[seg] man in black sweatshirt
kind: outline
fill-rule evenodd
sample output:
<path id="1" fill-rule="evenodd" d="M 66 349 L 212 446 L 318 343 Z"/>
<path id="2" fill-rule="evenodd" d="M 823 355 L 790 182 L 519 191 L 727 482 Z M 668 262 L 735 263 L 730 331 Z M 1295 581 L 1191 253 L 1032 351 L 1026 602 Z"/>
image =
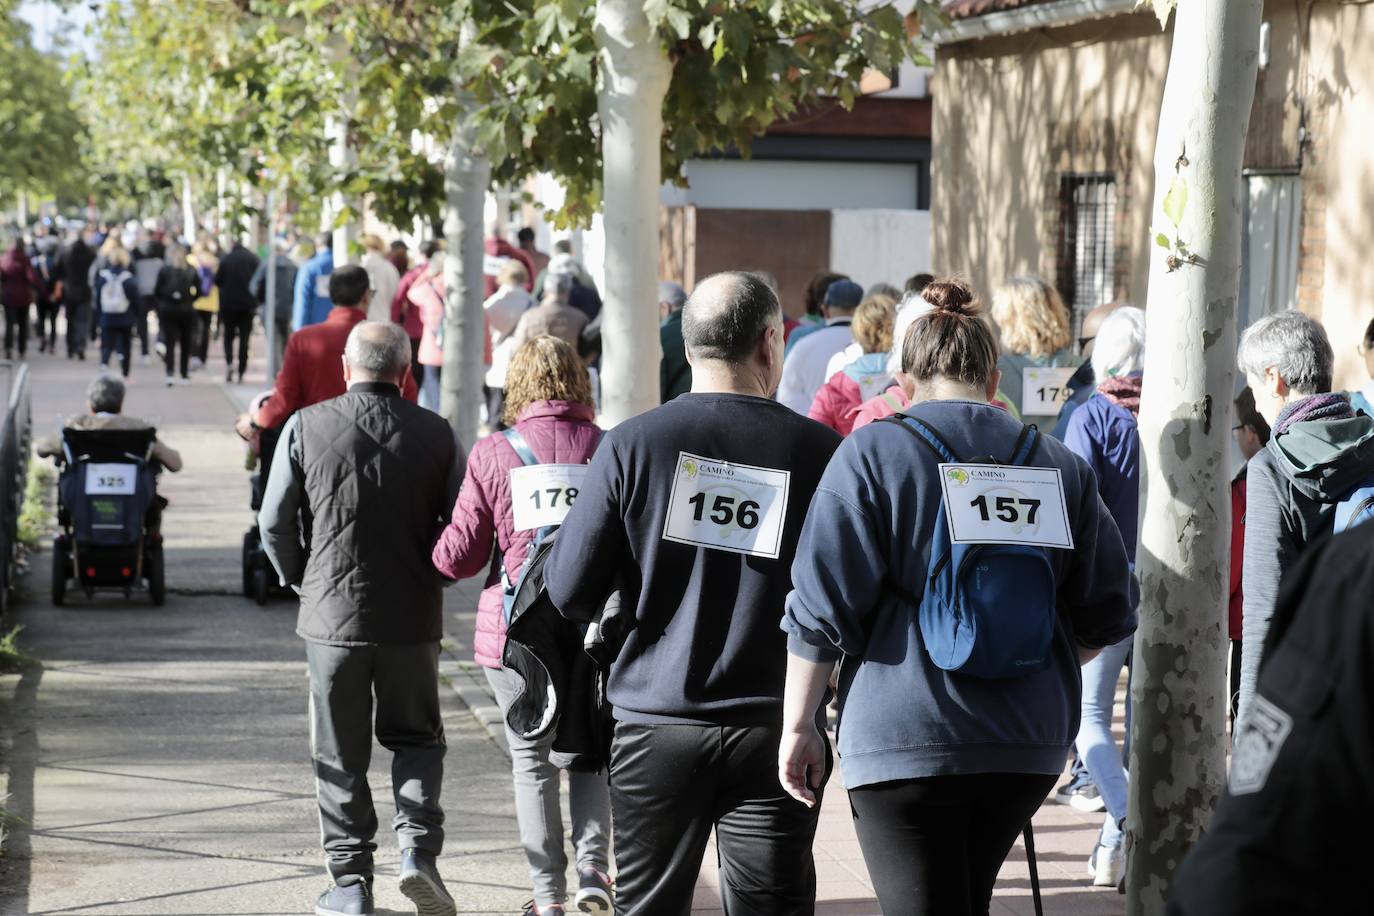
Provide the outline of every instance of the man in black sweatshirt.
<path id="1" fill-rule="evenodd" d="M 683 309 L 683 334 L 694 377 L 691 392 L 613 429 L 596 452 L 586 482 L 558 537 L 546 570 L 549 596 L 568 619 L 591 621 L 619 577 L 627 583 L 626 600 L 635 607 L 634 627 L 612 668 L 608 693 L 616 718 L 610 777 L 619 871 L 617 911 L 624 916 L 688 914 L 710 829 L 715 828 L 721 863 L 721 891 L 728 913 L 810 914 L 814 911 L 815 877 L 811 854 L 817 812 L 789 799 L 776 776 L 787 646 L 779 625 L 791 585 L 790 566 L 813 493 L 840 439 L 833 431 L 771 400 L 781 376 L 784 316 L 771 288 L 749 273 L 716 274 L 701 283 Z"/>

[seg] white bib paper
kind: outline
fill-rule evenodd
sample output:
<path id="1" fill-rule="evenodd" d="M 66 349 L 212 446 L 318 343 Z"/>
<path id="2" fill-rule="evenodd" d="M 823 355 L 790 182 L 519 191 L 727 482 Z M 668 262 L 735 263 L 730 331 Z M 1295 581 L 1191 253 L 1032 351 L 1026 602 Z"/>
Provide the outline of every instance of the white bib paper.
<path id="1" fill-rule="evenodd" d="M 315 279 L 315 296 L 318 298 L 330 299 L 329 286 L 329 275 L 325 275 L 318 275 Z"/>
<path id="2" fill-rule="evenodd" d="M 131 495 L 135 494 L 137 467 L 131 464 L 89 464 L 86 469 L 86 495 Z"/>
<path id="3" fill-rule="evenodd" d="M 1068 521 L 1062 478 L 1059 469 L 975 464 L 943 464 L 939 467 L 949 532 L 953 543 L 973 544 L 986 543 L 1027 545 L 1051 548 L 1072 549 L 1073 541 Z"/>
<path id="4" fill-rule="evenodd" d="M 511 470 L 510 481 L 515 531 L 524 531 L 562 524 L 575 501 L 585 481 L 589 465 L 544 464 L 519 467 Z"/>
<path id="5" fill-rule="evenodd" d="M 663 535 L 665 540 L 776 560 L 780 553 L 790 485 L 790 472 L 726 462 L 680 452 L 674 477 Z"/>
<path id="6" fill-rule="evenodd" d="M 491 255 L 484 255 L 483 271 L 485 276 L 489 276 L 494 277 L 498 275 L 507 261 L 511 260 L 510 258 Z"/>
<path id="7" fill-rule="evenodd" d="M 1050 368 L 1026 367 L 1023 371 L 1023 382 L 1021 404 L 1022 416 L 1034 416 L 1057 415 L 1064 404 L 1068 401 L 1071 394 L 1068 383 L 1077 370 L 1073 367 L 1063 368 Z"/>

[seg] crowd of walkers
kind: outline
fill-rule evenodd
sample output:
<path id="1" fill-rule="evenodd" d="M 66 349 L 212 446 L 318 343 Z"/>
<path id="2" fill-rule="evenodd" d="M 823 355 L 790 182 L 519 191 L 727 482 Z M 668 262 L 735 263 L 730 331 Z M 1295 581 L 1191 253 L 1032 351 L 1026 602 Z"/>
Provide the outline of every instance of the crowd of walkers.
<path id="1" fill-rule="evenodd" d="M 316 764 L 331 883 L 316 913 L 371 913 L 375 819 L 366 800 L 367 683 L 377 692 L 377 738 L 392 751 L 403 889 L 425 913 L 456 912 L 436 865 L 442 846 L 436 663 L 443 581 L 482 576 L 474 652 L 505 719 L 520 834 L 534 890 L 526 915 L 688 913 L 707 841 L 714 831 L 728 913 L 813 913 L 816 883 L 811 851 L 835 741 L 862 851 L 885 914 L 986 914 L 997 874 L 1012 844 L 1072 758 L 1074 777 L 1052 797 L 1104 817 L 1084 878 L 1101 887 L 1121 885 L 1129 752 L 1113 739 L 1113 703 L 1130 666 L 1140 592 L 1134 569 L 1140 513 L 1139 411 L 1144 393 L 1145 313 L 1121 302 L 1073 316 L 1047 281 L 1014 277 L 992 293 L 988 310 L 966 282 L 915 275 L 899 290 L 822 272 L 808 286 L 802 315 L 785 314 L 775 278 L 757 271 L 716 274 L 692 290 L 660 284 L 662 406 L 605 432 L 596 425 L 597 291 L 568 250 L 539 262 L 532 245 L 488 240 L 487 435 L 465 452 L 408 454 L 405 395 L 432 405 L 442 350 L 443 248 L 431 244 L 395 284 L 390 310 L 370 321 L 379 284 L 358 267 L 335 270 L 325 286 L 295 284 L 298 315 L 328 297 L 319 339 L 296 332 L 286 358 L 317 367 L 342 355 L 349 371 L 331 391 L 281 387 L 256 422 L 286 425 L 289 449 L 277 451 L 262 516 L 265 544 L 283 579 L 301 593 L 300 633 L 310 643 Z M 1319 322 L 1286 311 L 1248 327 L 1237 355 L 1248 386 L 1236 399 L 1236 443 L 1247 462 L 1234 482 L 1230 617 L 1233 704 L 1239 705 L 1230 796 L 1261 791 L 1294 714 L 1259 674 L 1282 580 L 1307 546 L 1374 513 L 1374 426 L 1365 392 L 1332 393 L 1333 351 Z M 429 565 L 360 562 L 380 528 L 389 549 L 415 544 Z M 562 768 L 570 769 L 573 888 L 559 798 Z M 295 520 L 304 512 L 328 549 L 303 556 Z M 360 474 L 349 445 L 392 462 L 396 473 Z M 396 593 L 414 609 L 404 640 L 390 633 Z M 1231 912 L 1187 896 L 1185 880 L 1174 905 L 1180 913 Z M 425 702 L 381 713 L 398 684 Z M 428 653 L 387 655 L 388 644 L 425 641 Z M 412 480 L 430 480 L 438 511 L 421 502 Z M 1374 322 L 1360 347 L 1374 373 Z M 378 424 L 378 397 L 398 419 Z"/>
<path id="2" fill-rule="evenodd" d="M 1138 419 L 1145 388 L 1146 316 L 1123 302 L 1074 315 L 1045 279 L 1015 276 L 984 297 L 963 281 L 916 274 L 898 288 L 821 271 L 789 314 L 771 274 L 735 271 L 710 276 L 691 290 L 660 283 L 661 406 L 605 432 L 597 425 L 601 298 L 568 241 L 543 254 L 525 229 L 511 242 L 492 226 L 486 241 L 485 436 L 468 448 L 439 419 L 446 285 L 442 241 L 410 249 L 364 235 L 361 264 L 335 264 L 329 236 L 278 244 L 274 260 L 204 235 L 191 244 L 140 227 L 18 239 L 0 259 L 7 356 L 24 358 L 31 330 L 51 353 L 63 311 L 69 359 L 100 338 L 100 363 L 130 374 L 137 348 L 162 354 L 169 386 L 205 365 L 215 335 L 223 342 L 225 381 L 243 381 L 256 314 L 273 323 L 281 367 L 275 386 L 238 424 L 246 439 L 276 441 L 259 514 L 264 546 L 284 585 L 297 590 L 311 681 L 311 740 L 330 881 L 316 914 L 371 914 L 376 821 L 366 780 L 372 735 L 392 752 L 402 890 L 424 914 L 457 912 L 440 875 L 444 738 L 436 686 L 443 583 L 481 575 L 474 652 L 505 719 L 519 831 L 534 891 L 525 916 L 568 913 L 688 914 L 707 841 L 714 832 L 728 913 L 813 913 L 817 879 L 811 851 L 835 749 L 867 868 L 885 914 L 986 914 L 997 874 L 1017 836 L 1046 797 L 1104 816 L 1084 879 L 1109 888 L 1122 884 L 1130 754 L 1113 737 L 1113 706 L 1133 656 L 1141 469 Z M 1304 784 L 1290 734 L 1326 735 L 1336 710 L 1312 697 L 1283 634 L 1306 631 L 1292 579 L 1312 576 L 1305 551 L 1344 556 L 1327 538 L 1374 515 L 1374 390 L 1333 392 L 1334 352 L 1322 324 L 1294 310 L 1256 320 L 1241 337 L 1233 429 L 1242 464 L 1231 489 L 1233 527 L 1227 627 L 1235 758 L 1219 824 L 1197 853 L 1237 886 L 1274 851 L 1260 840 L 1265 792 Z M 1184 866 L 1172 905 L 1178 914 L 1237 912 L 1198 867 Z M 561 770 L 568 769 L 574 887 L 560 802 Z M 1374 379 L 1374 321 L 1359 346 Z"/>

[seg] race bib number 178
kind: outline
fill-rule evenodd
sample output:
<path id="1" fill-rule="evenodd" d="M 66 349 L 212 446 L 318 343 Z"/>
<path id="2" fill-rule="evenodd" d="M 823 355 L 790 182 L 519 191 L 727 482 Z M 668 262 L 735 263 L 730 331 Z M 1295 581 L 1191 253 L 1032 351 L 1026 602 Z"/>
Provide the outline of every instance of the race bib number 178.
<path id="1" fill-rule="evenodd" d="M 777 560 L 780 553 L 790 485 L 790 472 L 721 461 L 681 452 L 675 470 L 663 536 L 666 540 Z"/>
<path id="2" fill-rule="evenodd" d="M 510 480 L 514 527 L 516 531 L 532 530 L 562 524 L 574 504 L 588 473 L 588 465 L 547 464 L 517 467 L 510 471 Z"/>

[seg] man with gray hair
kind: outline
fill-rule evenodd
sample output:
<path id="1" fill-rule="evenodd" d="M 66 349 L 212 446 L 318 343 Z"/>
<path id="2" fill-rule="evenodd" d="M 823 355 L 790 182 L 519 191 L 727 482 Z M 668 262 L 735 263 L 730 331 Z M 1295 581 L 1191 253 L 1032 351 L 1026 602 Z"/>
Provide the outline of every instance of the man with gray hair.
<path id="1" fill-rule="evenodd" d="M 305 641 L 310 683 L 311 742 L 324 847 L 333 884 L 317 899 L 315 914 L 349 916 L 373 913 L 373 838 L 378 825 L 366 776 L 372 744 L 372 697 L 376 696 L 376 739 L 393 754 L 392 779 L 397 814 L 393 823 L 402 851 L 400 890 L 427 916 L 457 913 L 435 865 L 444 839 L 440 794 L 445 744 L 439 706 L 437 663 L 442 627 L 441 579 L 430 562 L 431 549 L 449 518 L 462 477 L 462 452 L 444 419 L 401 398 L 401 385 L 410 375 L 411 345 L 402 327 L 388 322 L 362 321 L 351 330 L 342 354 L 346 394 L 298 410 L 286 424 L 277 448 L 259 518 L 265 549 L 281 579 L 301 596 L 297 632 Z"/>
<path id="2" fill-rule="evenodd" d="M 1237 359 L 1252 391 L 1257 410 L 1273 430 L 1270 440 L 1248 463 L 1244 556 L 1242 575 L 1243 606 L 1242 656 L 1236 763 L 1263 766 L 1263 758 L 1243 759 L 1241 753 L 1253 701 L 1259 714 L 1254 723 L 1264 728 L 1288 715 L 1255 692 L 1262 655 L 1281 580 L 1309 544 L 1333 530 L 1338 506 L 1355 488 L 1374 479 L 1374 419 L 1354 411 L 1345 395 L 1331 392 L 1334 354 L 1323 326 L 1300 311 L 1287 310 L 1252 323 L 1241 338 Z M 1248 746 L 1263 747 L 1259 740 Z"/>
<path id="3" fill-rule="evenodd" d="M 685 291 L 676 282 L 660 281 L 658 295 L 661 320 L 660 339 L 662 354 L 660 365 L 660 385 L 661 403 L 665 403 L 690 390 L 692 386 L 692 370 L 687 358 L 682 328 L 682 309 L 687 299 Z"/>
<path id="4" fill-rule="evenodd" d="M 87 390 L 89 413 L 70 418 L 64 423 L 64 428 L 80 430 L 112 430 L 139 431 L 151 428 L 151 424 L 139 418 L 121 414 L 126 391 L 124 383 L 118 377 L 107 375 L 98 377 L 91 382 Z M 168 471 L 179 472 L 183 466 L 181 457 L 177 451 L 155 439 L 152 450 L 152 458 Z M 63 453 L 61 435 L 53 434 L 40 441 L 36 447 L 36 453 L 41 457 L 61 458 Z"/>

